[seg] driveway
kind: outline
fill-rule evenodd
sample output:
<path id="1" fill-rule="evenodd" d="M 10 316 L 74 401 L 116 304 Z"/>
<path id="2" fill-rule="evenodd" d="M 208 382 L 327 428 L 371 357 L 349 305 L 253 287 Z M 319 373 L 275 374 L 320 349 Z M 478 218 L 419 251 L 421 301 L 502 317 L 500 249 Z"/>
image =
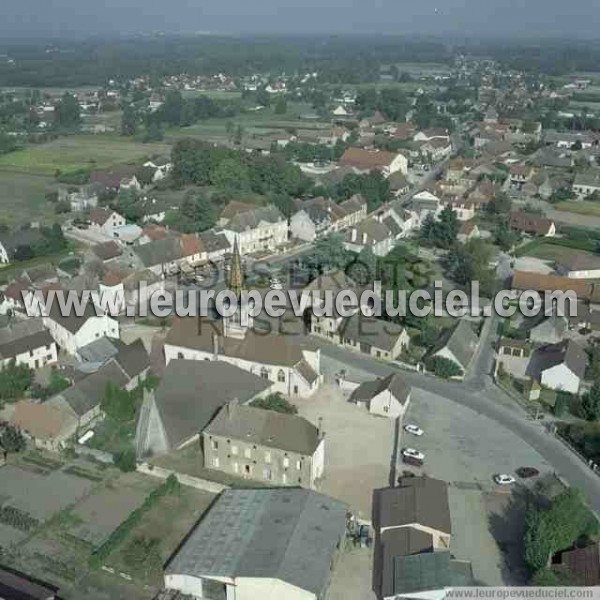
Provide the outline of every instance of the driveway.
<path id="1" fill-rule="evenodd" d="M 346 502 L 352 511 L 365 521 L 371 521 L 371 505 L 373 489 L 389 486 L 395 439 L 396 421 L 382 417 L 371 415 L 365 409 L 349 403 L 339 388 L 333 385 L 325 385 L 310 398 L 298 402 L 299 414 L 316 425 L 321 417 L 326 437 L 325 448 L 325 476 L 319 487 L 319 491 Z"/>

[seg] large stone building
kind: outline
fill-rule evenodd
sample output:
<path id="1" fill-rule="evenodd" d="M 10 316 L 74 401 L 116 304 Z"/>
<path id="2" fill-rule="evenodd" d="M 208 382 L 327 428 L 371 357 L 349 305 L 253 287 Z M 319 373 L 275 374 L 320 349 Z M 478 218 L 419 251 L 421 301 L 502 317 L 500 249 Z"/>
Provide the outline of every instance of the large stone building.
<path id="1" fill-rule="evenodd" d="M 218 414 L 203 433 L 204 464 L 206 468 L 218 470 L 245 478 L 281 485 L 290 485 L 314 488 L 324 472 L 325 439 L 323 433 L 303 417 L 247 406 L 242 406 L 236 401 L 232 401 L 220 410 Z"/>

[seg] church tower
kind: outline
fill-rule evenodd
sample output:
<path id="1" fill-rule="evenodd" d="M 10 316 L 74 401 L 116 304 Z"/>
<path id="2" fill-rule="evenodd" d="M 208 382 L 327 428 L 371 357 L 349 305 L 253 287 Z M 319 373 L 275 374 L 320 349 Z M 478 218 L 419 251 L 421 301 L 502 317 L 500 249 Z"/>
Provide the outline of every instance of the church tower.
<path id="1" fill-rule="evenodd" d="M 249 306 L 241 306 L 241 298 L 244 279 L 241 259 L 237 237 L 235 238 L 233 252 L 230 264 L 230 268 L 228 280 L 228 289 L 234 293 L 238 301 L 236 312 L 230 317 L 223 317 L 223 333 L 225 337 L 240 339 L 244 339 L 248 329 L 252 327 L 253 321 Z"/>

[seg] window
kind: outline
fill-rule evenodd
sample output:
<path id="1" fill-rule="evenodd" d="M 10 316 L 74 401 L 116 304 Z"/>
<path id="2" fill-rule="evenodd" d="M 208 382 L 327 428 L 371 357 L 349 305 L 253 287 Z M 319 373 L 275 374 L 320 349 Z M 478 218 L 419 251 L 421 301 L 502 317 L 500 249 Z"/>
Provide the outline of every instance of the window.
<path id="1" fill-rule="evenodd" d="M 503 354 L 506 355 L 511 355 L 511 348 L 509 347 L 504 347 L 503 350 Z"/>
<path id="2" fill-rule="evenodd" d="M 294 394 L 298 394 L 298 387 L 296 384 L 294 387 Z"/>
<path id="3" fill-rule="evenodd" d="M 296 468 L 297 470 L 301 470 L 302 464 L 301 460 L 297 460 L 296 463 Z"/>
<path id="4" fill-rule="evenodd" d="M 237 474 L 239 470 L 239 466 L 238 462 L 234 462 L 233 464 L 233 468 L 234 472 L 235 473 Z"/>
<path id="5" fill-rule="evenodd" d="M 237 455 L 238 453 L 238 447 L 234 445 L 232 446 L 231 447 L 231 454 L 233 455 Z"/>
<path id="6" fill-rule="evenodd" d="M 251 449 L 249 448 L 245 448 L 244 451 L 244 456 L 247 458 L 251 458 Z"/>
<path id="7" fill-rule="evenodd" d="M 263 378 L 268 379 L 269 377 L 269 372 L 267 368 L 266 367 L 262 367 L 260 372 L 260 376 Z"/>
<path id="8" fill-rule="evenodd" d="M 284 473 L 282 475 L 282 482 L 283 484 L 287 484 L 287 475 L 288 474 Z"/>
<path id="9" fill-rule="evenodd" d="M 212 439 L 211 444 L 213 450 L 218 450 L 218 441 L 214 440 L 213 441 Z"/>
<path id="10" fill-rule="evenodd" d="M 220 464 L 219 458 L 217 457 L 215 457 L 213 461 L 213 464 L 215 468 L 219 468 Z"/>
<path id="11" fill-rule="evenodd" d="M 283 466 L 284 468 L 288 468 L 289 466 L 289 459 L 288 457 L 284 457 L 283 462 Z"/>
<path id="12" fill-rule="evenodd" d="M 383 408 L 384 412 L 387 413 L 389 412 L 389 408 L 390 407 L 386 406 L 384 407 Z"/>
<path id="13" fill-rule="evenodd" d="M 269 452 L 265 452 L 265 463 L 270 464 L 271 462 L 271 453 Z"/>
<path id="14" fill-rule="evenodd" d="M 281 368 L 278 372 L 278 374 L 277 378 L 279 382 L 285 382 L 286 378 L 285 377 L 285 373 Z"/>
<path id="15" fill-rule="evenodd" d="M 177 358 L 179 359 L 183 359 L 184 358 L 184 354 L 182 352 L 178 352 L 177 354 Z"/>
<path id="16" fill-rule="evenodd" d="M 268 481 L 272 480 L 272 473 L 270 469 L 264 469 L 263 474 L 263 479 L 267 480 Z"/>

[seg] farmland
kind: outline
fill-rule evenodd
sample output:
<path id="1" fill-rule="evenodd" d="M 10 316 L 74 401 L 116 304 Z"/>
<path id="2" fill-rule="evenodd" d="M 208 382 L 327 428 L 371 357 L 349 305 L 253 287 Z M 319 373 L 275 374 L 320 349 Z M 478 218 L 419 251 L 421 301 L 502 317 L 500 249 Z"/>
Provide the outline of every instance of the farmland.
<path id="1" fill-rule="evenodd" d="M 0 157 L 0 173 L 7 171 L 28 174 L 53 176 L 57 170 L 63 171 L 71 171 L 83 168 L 106 168 L 121 163 L 139 161 L 150 155 L 170 153 L 170 146 L 163 143 L 154 143 L 144 144 L 115 136 L 92 136 L 82 135 L 62 138 L 46 143 L 7 154 Z"/>
<path id="2" fill-rule="evenodd" d="M 558 210 L 589 216 L 593 216 L 600 217 L 600 203 L 587 201 L 583 200 L 584 201 L 566 201 L 558 203 L 555 207 Z"/>
<path id="3" fill-rule="evenodd" d="M 53 177 L 41 175 L 32 175 L 0 169 L 0 220 L 8 225 L 18 224 L 51 216 L 53 212 L 52 207 L 45 199 L 45 194 L 57 188 L 56 183 Z"/>

